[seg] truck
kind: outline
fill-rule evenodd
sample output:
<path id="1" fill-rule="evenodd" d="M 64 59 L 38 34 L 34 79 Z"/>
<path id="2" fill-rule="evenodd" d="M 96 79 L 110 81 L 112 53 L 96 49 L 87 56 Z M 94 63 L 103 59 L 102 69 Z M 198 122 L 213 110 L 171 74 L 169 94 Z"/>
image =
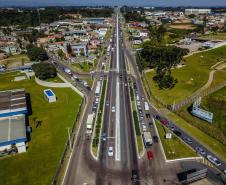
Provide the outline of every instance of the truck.
<path id="1" fill-rule="evenodd" d="M 145 111 L 149 111 L 149 106 L 147 102 L 144 102 L 144 107 Z"/>
<path id="2" fill-rule="evenodd" d="M 97 81 L 96 90 L 95 91 L 95 95 L 96 97 L 100 97 L 101 87 L 102 82 L 101 81 Z"/>
<path id="3" fill-rule="evenodd" d="M 90 136 L 92 133 L 93 128 L 94 116 L 96 114 L 93 113 L 91 114 L 89 114 L 87 119 L 86 126 L 86 132 L 87 136 Z"/>
<path id="4" fill-rule="evenodd" d="M 151 146 L 152 146 L 153 142 L 152 137 L 150 132 L 143 132 L 142 137 L 143 137 L 143 141 L 145 146 L 145 148 L 147 148 Z"/>

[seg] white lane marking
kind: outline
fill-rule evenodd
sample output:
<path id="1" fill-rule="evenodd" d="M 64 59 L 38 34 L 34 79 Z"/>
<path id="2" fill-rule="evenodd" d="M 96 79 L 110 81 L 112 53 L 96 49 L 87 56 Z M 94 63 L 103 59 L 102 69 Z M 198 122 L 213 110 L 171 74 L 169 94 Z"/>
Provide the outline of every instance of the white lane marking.
<path id="1" fill-rule="evenodd" d="M 120 136 L 120 100 L 119 85 L 119 80 L 117 76 L 116 89 L 116 120 L 115 120 L 116 122 L 115 126 L 116 130 L 115 135 L 116 139 L 115 144 L 115 159 L 116 161 L 120 161 L 121 159 L 121 148 L 120 143 L 121 145 Z"/>
<path id="2" fill-rule="evenodd" d="M 118 12 L 117 14 L 117 27 L 116 31 L 117 29 L 117 34 L 116 38 L 117 42 L 117 66 L 116 67 L 119 73 L 119 34 L 118 21 Z"/>

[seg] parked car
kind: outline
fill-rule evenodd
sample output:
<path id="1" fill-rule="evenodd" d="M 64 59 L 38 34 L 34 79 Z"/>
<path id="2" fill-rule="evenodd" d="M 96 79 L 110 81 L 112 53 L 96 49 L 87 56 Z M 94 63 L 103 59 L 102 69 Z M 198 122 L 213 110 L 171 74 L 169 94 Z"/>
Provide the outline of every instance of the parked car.
<path id="1" fill-rule="evenodd" d="M 111 157 L 114 155 L 113 148 L 111 145 L 108 149 L 108 156 Z"/>
<path id="2" fill-rule="evenodd" d="M 153 159 L 153 155 L 152 151 L 148 150 L 150 151 L 147 151 L 147 156 L 148 160 L 152 160 Z"/>
<path id="3" fill-rule="evenodd" d="M 212 163 L 217 166 L 220 166 L 221 164 L 221 162 L 215 157 L 211 155 L 207 155 L 207 159 Z"/>

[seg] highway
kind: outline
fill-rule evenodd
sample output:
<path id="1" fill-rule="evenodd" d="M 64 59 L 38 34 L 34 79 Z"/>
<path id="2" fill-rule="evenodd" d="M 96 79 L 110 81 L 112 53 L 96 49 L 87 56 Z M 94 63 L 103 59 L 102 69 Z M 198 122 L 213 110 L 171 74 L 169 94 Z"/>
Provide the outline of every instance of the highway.
<path id="1" fill-rule="evenodd" d="M 89 91 L 86 95 L 87 105 L 81 120 L 81 126 L 78 132 L 77 138 L 73 145 L 73 150 L 64 176 L 63 185 L 81 185 L 86 184 L 95 185 L 140 185 L 146 184 L 157 185 L 166 185 L 177 184 L 178 182 L 176 175 L 179 172 L 183 171 L 188 166 L 186 162 L 181 162 L 165 163 L 159 142 L 158 143 L 154 143 L 150 150 L 153 152 L 154 156 L 153 160 L 148 161 L 146 155 L 146 149 L 140 157 L 138 157 L 133 119 L 130 100 L 128 84 L 128 77 L 131 78 L 137 87 L 137 93 L 139 97 L 143 97 L 142 105 L 143 107 L 143 102 L 148 100 L 144 90 L 135 59 L 123 38 L 119 39 L 119 37 L 122 33 L 120 24 L 115 16 L 115 24 L 113 33 L 113 37 L 111 45 L 113 49 L 111 52 L 111 59 L 110 70 L 107 74 L 107 86 L 106 90 L 101 135 L 105 135 L 104 139 L 101 139 L 98 158 L 94 158 L 91 153 L 91 141 L 93 140 L 85 138 L 86 126 L 86 121 L 88 116 L 92 111 L 93 102 L 95 98 L 93 90 Z M 144 121 L 147 125 L 158 113 L 162 116 L 152 105 L 150 110 L 151 118 L 146 118 L 144 113 Z M 135 74 L 127 74 L 125 60 L 125 55 L 126 56 Z M 94 90 L 97 82 L 101 77 L 105 78 L 104 72 L 100 70 L 102 72 L 95 73 Z M 138 181 L 132 183 L 131 178 L 132 170 L 136 170 L 139 176 Z M 109 156 L 108 152 L 109 146 L 113 147 L 113 156 Z M 157 134 L 155 129 L 148 127 L 148 129 L 153 135 Z M 191 165 L 196 166 L 201 163 L 194 162 L 192 163 L 189 162 L 190 167 Z"/>

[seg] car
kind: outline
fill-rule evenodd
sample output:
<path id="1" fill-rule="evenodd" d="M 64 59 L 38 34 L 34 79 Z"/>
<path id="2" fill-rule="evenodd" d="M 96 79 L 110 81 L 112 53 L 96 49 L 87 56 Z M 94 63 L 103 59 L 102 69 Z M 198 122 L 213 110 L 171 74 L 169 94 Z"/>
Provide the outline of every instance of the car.
<path id="1" fill-rule="evenodd" d="M 223 173 L 226 174 L 226 169 L 225 170 L 224 168 Z"/>
<path id="2" fill-rule="evenodd" d="M 142 115 L 141 113 L 140 118 L 142 121 L 144 117 L 143 118 L 143 114 Z"/>
<path id="3" fill-rule="evenodd" d="M 164 118 L 159 121 L 164 125 L 167 125 L 168 124 L 168 120 Z"/>
<path id="4" fill-rule="evenodd" d="M 215 157 L 211 155 L 207 155 L 207 159 L 212 163 L 217 166 L 220 166 L 221 164 L 221 162 Z"/>
<path id="5" fill-rule="evenodd" d="M 172 131 L 175 132 L 173 133 L 179 137 L 181 137 L 182 133 L 180 131 L 176 130 Z"/>
<path id="6" fill-rule="evenodd" d="M 105 133 L 103 133 L 101 137 L 103 141 L 106 141 L 107 138 L 107 134 Z"/>
<path id="7" fill-rule="evenodd" d="M 115 106 L 112 106 L 112 112 L 116 112 Z"/>
<path id="8" fill-rule="evenodd" d="M 153 138 L 154 142 L 158 143 L 158 136 L 153 136 Z"/>
<path id="9" fill-rule="evenodd" d="M 153 122 L 149 122 L 149 126 L 152 127 L 153 127 Z"/>
<path id="10" fill-rule="evenodd" d="M 192 140 L 191 139 L 187 137 L 183 137 L 183 140 L 188 144 L 192 144 Z"/>
<path id="11" fill-rule="evenodd" d="M 149 118 L 150 118 L 150 114 L 148 113 L 146 113 L 146 117 Z"/>
<path id="12" fill-rule="evenodd" d="M 147 131 L 147 126 L 146 125 L 142 125 L 142 128 L 143 132 Z"/>
<path id="13" fill-rule="evenodd" d="M 141 115 L 142 114 L 142 110 L 139 110 L 139 114 Z"/>
<path id="14" fill-rule="evenodd" d="M 198 147 L 195 147 L 196 152 L 201 155 L 204 156 L 206 155 L 206 153 L 202 148 L 197 146 Z"/>
<path id="15" fill-rule="evenodd" d="M 173 132 L 175 129 L 176 128 L 172 125 L 171 124 L 170 128 Z"/>
<path id="16" fill-rule="evenodd" d="M 114 155 L 113 148 L 111 145 L 108 149 L 108 156 L 111 157 Z"/>
<path id="17" fill-rule="evenodd" d="M 95 100 L 95 103 L 98 104 L 99 103 L 99 99 L 98 96 Z"/>
<path id="18" fill-rule="evenodd" d="M 140 180 L 139 179 L 138 171 L 134 169 L 133 168 L 132 173 L 131 180 L 134 181 Z"/>
<path id="19" fill-rule="evenodd" d="M 150 151 L 147 151 L 147 156 L 148 160 L 152 160 L 153 159 L 153 155 L 152 151 L 148 150 Z"/>
<path id="20" fill-rule="evenodd" d="M 158 120 L 160 120 L 161 117 L 158 115 L 157 115 L 154 117 Z"/>
<path id="21" fill-rule="evenodd" d="M 139 106 L 141 106 L 141 104 L 139 100 L 137 102 L 138 107 Z"/>
<path id="22" fill-rule="evenodd" d="M 109 101 L 106 101 L 106 106 L 109 106 L 110 105 Z"/>
<path id="23" fill-rule="evenodd" d="M 142 110 L 142 107 L 140 106 L 138 106 L 138 110 Z"/>

